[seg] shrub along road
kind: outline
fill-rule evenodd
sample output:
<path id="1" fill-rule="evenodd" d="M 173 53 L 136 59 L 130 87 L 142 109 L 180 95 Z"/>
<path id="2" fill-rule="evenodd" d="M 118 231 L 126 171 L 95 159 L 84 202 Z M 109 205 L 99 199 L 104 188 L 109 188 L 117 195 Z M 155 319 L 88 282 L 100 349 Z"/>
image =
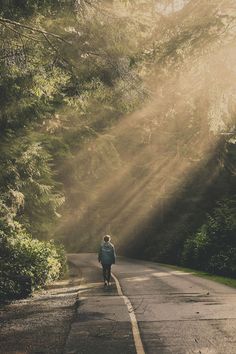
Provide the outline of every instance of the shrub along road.
<path id="1" fill-rule="evenodd" d="M 231 354 L 235 353 L 236 342 L 235 338 L 236 328 L 236 290 L 209 280 L 197 277 L 183 271 L 174 270 L 154 263 L 124 259 L 118 259 L 118 264 L 112 268 L 120 283 L 124 297 L 118 292 L 115 282 L 110 289 L 104 289 L 101 280 L 101 273 L 95 254 L 69 255 L 73 278 L 67 281 L 56 284 L 45 292 L 36 295 L 30 299 L 16 302 L 2 308 L 0 313 L 1 327 L 0 334 L 1 354 L 23 353 L 106 354 L 132 354 L 136 352 L 130 319 L 132 312 L 136 316 L 145 353 L 151 354 L 190 353 L 215 354 Z M 132 308 L 126 305 L 124 299 L 131 301 Z M 80 268 L 81 278 L 78 273 Z"/>

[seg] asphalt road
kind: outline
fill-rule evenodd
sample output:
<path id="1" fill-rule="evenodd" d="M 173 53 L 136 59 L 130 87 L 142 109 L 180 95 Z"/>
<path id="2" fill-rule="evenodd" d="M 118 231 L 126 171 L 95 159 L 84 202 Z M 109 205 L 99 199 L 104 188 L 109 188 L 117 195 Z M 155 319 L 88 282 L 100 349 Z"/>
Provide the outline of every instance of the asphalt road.
<path id="1" fill-rule="evenodd" d="M 191 353 L 214 354 L 236 354 L 236 290 L 183 272 L 172 270 L 154 263 L 118 258 L 117 263 L 113 268 L 113 272 L 118 280 L 117 285 L 114 280 L 111 288 L 103 288 L 101 269 L 95 254 L 69 255 L 70 276 L 66 279 L 54 283 L 46 289 L 35 293 L 31 298 L 15 301 L 9 304 L 0 306 L 0 354 L 156 354 L 187 354 Z M 144 350 L 140 346 L 136 352 L 137 338 L 139 334 Z"/>
<path id="2" fill-rule="evenodd" d="M 188 354 L 192 353 L 213 354 L 236 354 L 236 290 L 226 286 L 180 271 L 170 269 L 151 262 L 136 261 L 122 258 L 118 259 L 116 264 L 113 268 L 113 272 L 118 279 L 123 293 L 130 301 L 134 308 L 128 309 L 122 297 L 118 294 L 115 282 L 109 289 L 103 287 L 100 267 L 95 254 L 81 254 L 79 255 L 70 255 L 69 260 L 82 271 L 82 280 L 79 287 L 78 306 L 67 339 L 64 351 L 65 354 L 129 354 L 136 353 L 130 319 L 130 311 L 134 311 L 138 323 L 140 334 L 144 348 L 146 354 Z"/>

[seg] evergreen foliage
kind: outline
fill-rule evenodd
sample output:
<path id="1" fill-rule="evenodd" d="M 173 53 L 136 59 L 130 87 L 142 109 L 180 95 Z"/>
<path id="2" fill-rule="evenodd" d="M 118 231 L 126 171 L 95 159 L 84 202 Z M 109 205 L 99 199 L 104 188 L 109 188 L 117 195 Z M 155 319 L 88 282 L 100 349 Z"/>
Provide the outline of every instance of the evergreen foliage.
<path id="1" fill-rule="evenodd" d="M 52 9 L 57 2 L 41 2 L 29 1 L 25 2 L 11 1 L 2 1 L 0 11 L 1 15 L 0 28 L 1 63 L 0 74 L 0 133 L 1 137 L 0 148 L 1 152 L 0 157 L 1 170 L 0 175 L 0 240 L 1 244 L 0 259 L 0 299 L 7 299 L 29 295 L 32 291 L 62 276 L 66 269 L 66 260 L 63 248 L 50 241 L 42 242 L 37 238 L 47 240 L 52 237 L 52 228 L 59 216 L 58 209 L 65 200 L 60 185 L 56 180 L 56 176 L 53 166 L 53 158 L 45 143 L 46 121 L 50 120 L 63 94 L 63 90 L 71 75 L 69 71 L 63 67 L 62 62 L 57 59 L 57 52 L 50 40 L 42 31 L 39 22 L 44 20 L 44 15 L 52 16 Z M 26 27 L 39 28 L 39 32 Z"/>
<path id="2" fill-rule="evenodd" d="M 186 0 L 182 9 L 169 14 L 172 0 L 160 0 L 157 5 L 151 0 L 124 1 L 120 0 L 70 1 L 25 1 L 3 0 L 0 4 L 0 181 L 0 238 L 2 246 L 0 256 L 0 292 L 5 298 L 21 295 L 20 279 L 25 280 L 27 293 L 60 276 L 66 264 L 63 249 L 52 243 L 51 238 L 60 239 L 70 251 L 95 251 L 103 232 L 113 233 L 120 252 L 139 257 L 173 263 L 182 263 L 213 272 L 235 276 L 234 204 L 235 166 L 235 92 L 234 52 L 235 34 L 233 29 L 236 19 L 231 14 L 230 0 L 222 0 L 220 12 L 215 1 L 203 5 L 201 0 Z M 221 134 L 233 131 L 230 136 Z"/>
<path id="3" fill-rule="evenodd" d="M 236 240 L 235 236 L 236 230 L 236 209 L 235 198 L 227 200 L 228 199 L 217 202 L 217 206 L 213 209 L 212 213 L 207 215 L 206 221 L 194 236 L 186 240 L 183 251 L 182 258 L 182 263 L 197 269 L 204 270 L 214 274 L 236 277 Z"/>

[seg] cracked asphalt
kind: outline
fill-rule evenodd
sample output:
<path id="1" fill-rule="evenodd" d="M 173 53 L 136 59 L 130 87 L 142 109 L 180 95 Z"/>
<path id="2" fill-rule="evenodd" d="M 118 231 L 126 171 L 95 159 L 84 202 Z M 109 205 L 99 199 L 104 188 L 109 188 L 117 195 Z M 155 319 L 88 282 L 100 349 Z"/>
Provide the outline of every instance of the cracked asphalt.
<path id="1" fill-rule="evenodd" d="M 52 354 L 131 354 L 136 353 L 128 310 L 122 298 L 118 295 L 115 283 L 108 289 L 103 287 L 101 276 L 101 270 L 95 254 L 75 254 L 69 256 L 71 275 L 69 279 L 54 284 L 45 291 L 37 293 L 32 298 L 15 302 L 0 308 L 0 354 Z M 209 280 L 197 277 L 185 272 L 174 270 L 149 262 L 118 258 L 117 263 L 113 268 L 114 273 L 120 282 L 124 295 L 128 297 L 133 306 L 139 326 L 141 336 L 146 354 L 188 354 L 192 353 L 205 354 L 236 354 L 236 290 Z"/>

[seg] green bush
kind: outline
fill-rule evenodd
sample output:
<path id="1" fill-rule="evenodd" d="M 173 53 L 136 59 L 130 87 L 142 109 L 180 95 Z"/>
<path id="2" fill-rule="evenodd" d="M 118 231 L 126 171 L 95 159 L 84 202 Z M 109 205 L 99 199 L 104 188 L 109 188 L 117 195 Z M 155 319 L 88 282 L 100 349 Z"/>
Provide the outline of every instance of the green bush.
<path id="1" fill-rule="evenodd" d="M 11 234 L 10 236 L 1 231 L 0 232 L 0 299 L 8 299 L 24 297 L 32 293 L 33 290 L 41 287 L 48 283 L 61 277 L 64 273 L 66 269 L 66 258 L 62 246 L 56 246 L 53 241 L 48 242 L 44 242 L 34 239 L 23 230 L 19 229 Z"/>
<path id="2" fill-rule="evenodd" d="M 182 264 L 188 266 L 198 269 L 221 275 L 236 277 L 236 203 L 235 199 L 230 200 L 226 199 L 218 202 L 216 207 L 211 214 L 207 215 L 206 222 L 196 234 L 185 242 L 184 249 L 182 255 Z"/>

